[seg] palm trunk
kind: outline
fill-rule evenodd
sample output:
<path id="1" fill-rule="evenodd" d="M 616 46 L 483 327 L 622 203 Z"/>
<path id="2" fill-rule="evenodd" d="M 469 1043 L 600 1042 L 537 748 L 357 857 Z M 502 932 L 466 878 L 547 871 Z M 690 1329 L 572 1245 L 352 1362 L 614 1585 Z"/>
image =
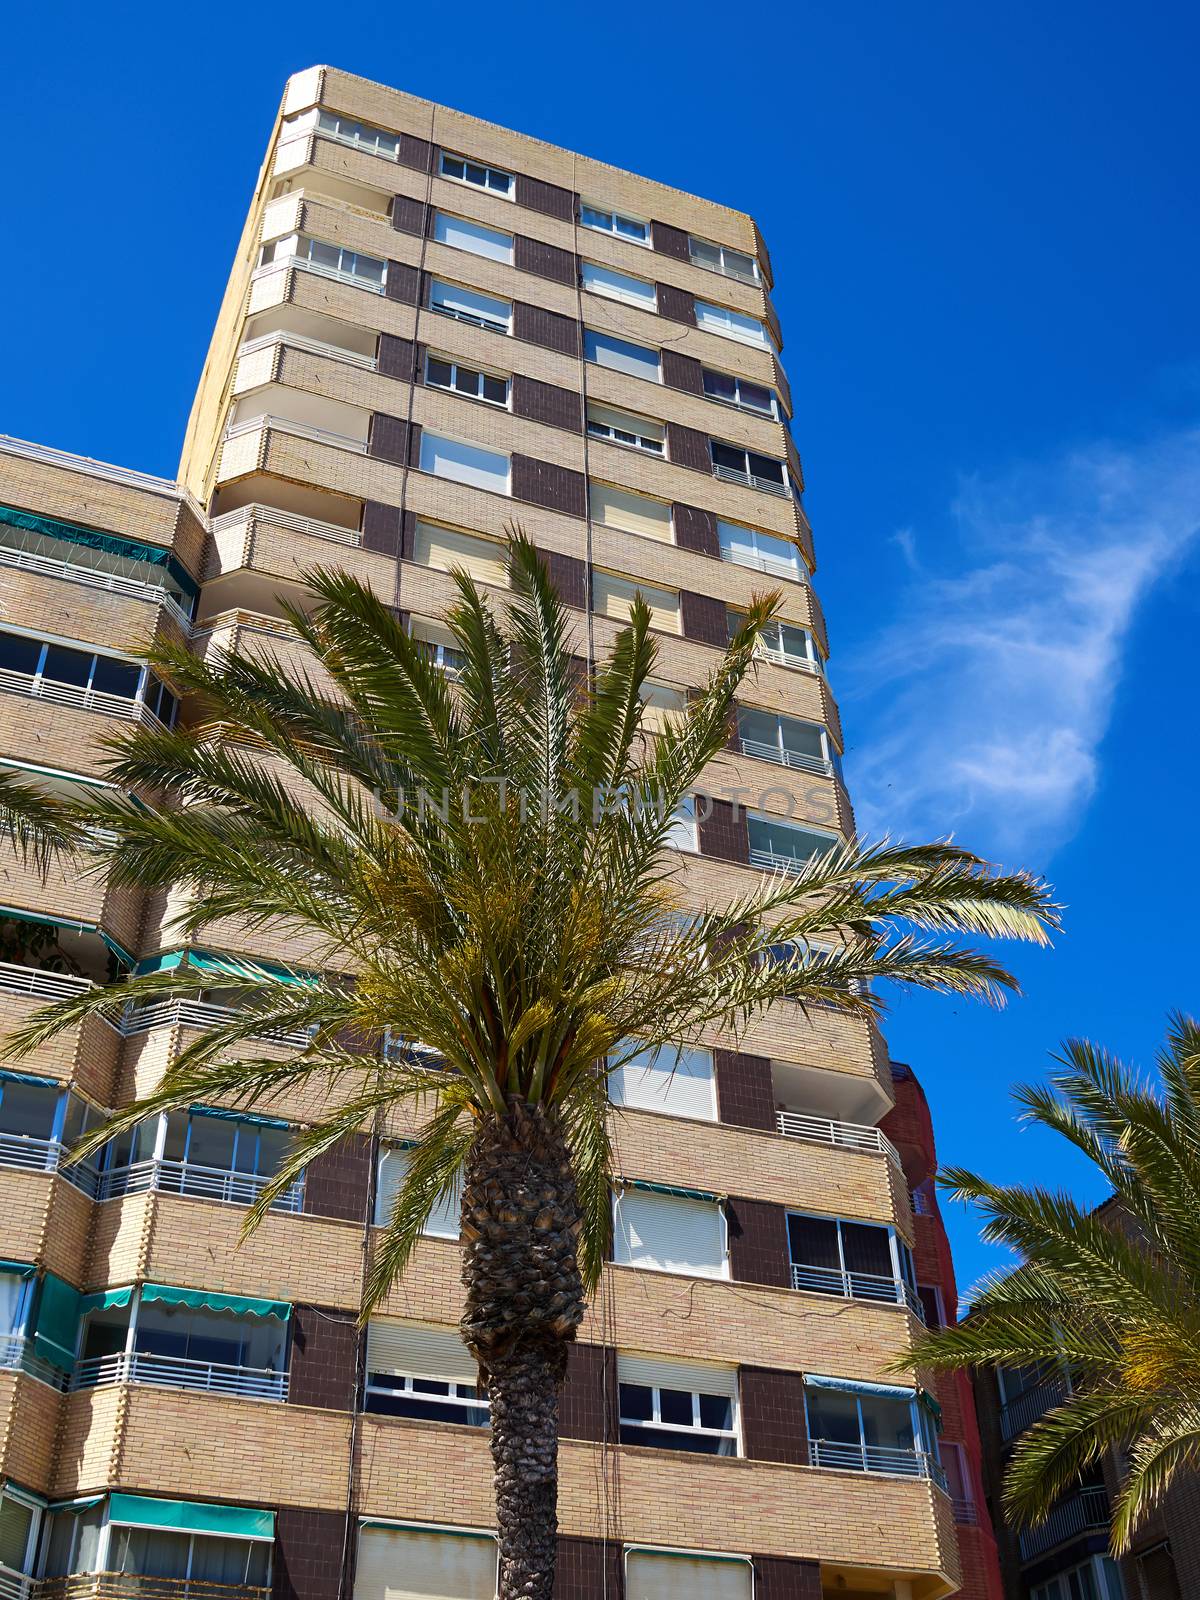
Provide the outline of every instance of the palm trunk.
<path id="1" fill-rule="evenodd" d="M 558 1392 L 566 1366 L 567 1348 L 582 1319 L 585 1304 L 576 1252 L 581 1220 L 569 1149 L 554 1114 L 513 1098 L 506 1113 L 482 1124 L 467 1162 L 462 1205 L 463 1267 L 466 1303 L 461 1325 L 464 1340 L 478 1361 L 491 1406 L 491 1435 L 500 1555 L 499 1600 L 552 1600 L 557 1530 Z"/>

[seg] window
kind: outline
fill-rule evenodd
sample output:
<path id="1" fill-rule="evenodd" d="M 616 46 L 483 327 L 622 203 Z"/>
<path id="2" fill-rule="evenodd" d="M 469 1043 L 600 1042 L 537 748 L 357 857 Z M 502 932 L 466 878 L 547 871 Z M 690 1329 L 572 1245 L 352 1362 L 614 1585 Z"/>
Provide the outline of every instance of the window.
<path id="1" fill-rule="evenodd" d="M 42 1520 L 42 1507 L 32 1495 L 28 1496 L 15 1485 L 10 1482 L 5 1484 L 0 1495 L 0 1575 L 6 1569 L 11 1573 L 31 1574 Z M 22 1590 L 15 1585 L 5 1584 L 10 1593 L 20 1594 Z"/>
<path id="2" fill-rule="evenodd" d="M 614 1262 L 646 1269 L 721 1279 L 729 1277 L 725 1218 L 722 1206 L 715 1198 L 630 1186 L 614 1198 Z"/>
<path id="3" fill-rule="evenodd" d="M 887 1303 L 905 1303 L 918 1310 L 911 1253 L 892 1227 L 796 1213 L 788 1214 L 788 1234 L 793 1288 Z"/>
<path id="4" fill-rule="evenodd" d="M 714 1368 L 618 1354 L 618 1382 L 620 1443 L 725 1456 L 740 1454 L 736 1417 L 737 1372 L 734 1368 Z"/>
<path id="5" fill-rule="evenodd" d="M 456 1331 L 420 1324 L 373 1320 L 368 1324 L 367 1335 L 365 1410 L 376 1413 L 484 1427 L 488 1419 L 488 1403 L 478 1393 L 476 1364 Z"/>
<path id="6" fill-rule="evenodd" d="M 779 714 L 739 705 L 737 712 L 737 728 L 743 754 L 800 770 L 827 775 L 833 770 L 827 733 L 822 726 Z"/>
<path id="7" fill-rule="evenodd" d="M 696 1048 L 679 1050 L 663 1048 L 640 1048 L 629 1060 L 609 1073 L 609 1093 L 612 1104 L 698 1120 L 713 1121 L 717 1119 L 714 1067 L 712 1051 Z"/>
<path id="8" fill-rule="evenodd" d="M 651 609 L 651 626 L 657 629 L 677 634 L 681 631 L 679 598 L 677 593 L 643 582 L 626 579 L 597 568 L 593 573 L 592 602 L 594 612 L 622 623 L 628 622 L 630 608 L 636 595 L 640 593 Z"/>
<path id="9" fill-rule="evenodd" d="M 640 693 L 643 706 L 642 727 L 645 732 L 661 732 L 670 716 L 681 716 L 686 712 L 687 702 L 685 692 L 671 686 L 646 679 L 643 683 Z"/>
<path id="10" fill-rule="evenodd" d="M 663 542 L 673 542 L 671 505 L 592 480 L 589 484 L 589 506 L 593 521 L 604 526 Z"/>
<path id="11" fill-rule="evenodd" d="M 946 1326 L 941 1291 L 936 1285 L 918 1285 L 916 1292 L 922 1308 L 923 1319 L 927 1327 L 934 1329 Z"/>
<path id="12" fill-rule="evenodd" d="M 823 674 L 824 662 L 810 632 L 797 626 L 776 620 L 769 624 L 759 636 L 757 652 L 779 666 Z M 731 638 L 744 620 L 738 612 L 729 611 L 729 629 Z"/>
<path id="13" fill-rule="evenodd" d="M 501 170 L 472 161 L 467 158 L 448 154 L 443 152 L 440 159 L 440 172 L 443 177 L 485 190 L 491 193 L 509 198 L 513 197 L 514 180 L 511 175 Z"/>
<path id="14" fill-rule="evenodd" d="M 765 349 L 773 348 L 766 328 L 761 321 L 726 308 L 698 301 L 694 305 L 697 326 L 707 331 Z"/>
<path id="15" fill-rule="evenodd" d="M 0 561 L 7 565 L 31 568 L 89 583 L 174 606 L 186 624 L 194 616 L 198 594 L 197 584 L 162 548 L 41 515 L 33 517 L 17 509 L 0 505 Z"/>
<path id="16" fill-rule="evenodd" d="M 1116 1565 L 1107 1556 L 1094 1556 L 1086 1562 L 1030 1589 L 1030 1600 L 1125 1600 L 1125 1593 Z M 1137 1557 L 1140 1581 L 1146 1600 L 1168 1600 L 1169 1596 L 1181 1594 L 1168 1545 L 1160 1545 L 1153 1551 Z"/>
<path id="17" fill-rule="evenodd" d="M 704 394 L 708 398 L 747 411 L 773 418 L 779 418 L 778 400 L 774 390 L 769 387 L 751 382 L 745 378 L 705 368 L 702 372 Z"/>
<path id="18" fill-rule="evenodd" d="M 643 307 L 654 313 L 657 309 L 657 298 L 654 284 L 595 264 L 584 262 L 581 269 L 581 279 L 583 289 L 608 298 Z"/>
<path id="19" fill-rule="evenodd" d="M 77 647 L 0 631 L 0 689 L 122 714 L 117 702 L 139 703 L 169 726 L 174 720 L 177 704 L 175 697 L 153 674 L 136 662 Z"/>
<path id="20" fill-rule="evenodd" d="M 929 1413 L 911 1388 L 879 1384 L 866 1385 L 805 1374 L 805 1396 L 811 1465 L 838 1469 L 912 1476 L 930 1476 L 943 1481 L 937 1458 L 936 1435 Z"/>
<path id="21" fill-rule="evenodd" d="M 773 870 L 794 870 L 816 856 L 839 847 L 842 842 L 838 836 L 803 827 L 778 819 L 751 814 L 748 818 L 749 856 L 750 864 Z"/>
<path id="22" fill-rule="evenodd" d="M 508 582 L 508 572 L 504 546 L 493 540 L 419 520 L 414 531 L 414 561 L 438 570 L 449 572 L 461 567 L 479 582 L 506 588 Z"/>
<path id="23" fill-rule="evenodd" d="M 693 264 L 748 283 L 757 283 L 759 278 L 756 259 L 750 254 L 694 237 L 689 237 L 689 255 Z"/>
<path id="24" fill-rule="evenodd" d="M 939 1452 L 956 1521 L 965 1524 L 974 1524 L 977 1520 L 969 1464 L 965 1449 L 961 1444 L 939 1441 Z M 929 1326 L 940 1326 L 940 1323 L 930 1322 Z"/>
<path id="25" fill-rule="evenodd" d="M 698 832 L 694 797 L 689 795 L 682 799 L 673 814 L 663 842 L 666 847 L 696 853 L 699 849 Z"/>
<path id="26" fill-rule="evenodd" d="M 158 1578 L 193 1584 L 204 1593 L 204 1585 L 239 1586 L 267 1586 L 270 1582 L 272 1543 L 268 1540 L 249 1540 L 167 1530 L 156 1526 L 128 1526 L 115 1523 L 111 1527 L 108 1565 L 112 1572 L 150 1576 L 151 1587 Z"/>
<path id="27" fill-rule="evenodd" d="M 383 1147 L 379 1157 L 376 1192 L 375 1223 L 379 1226 L 386 1225 L 390 1218 L 393 1203 L 407 1173 L 411 1157 L 407 1145 L 391 1145 Z M 437 1237 L 455 1239 L 459 1238 L 460 1194 L 457 1183 L 453 1191 L 439 1198 L 431 1209 L 424 1228 L 424 1233 Z"/>
<path id="28" fill-rule="evenodd" d="M 498 1585 L 497 1541 L 489 1534 L 409 1525 L 393 1528 L 371 1523 L 361 1526 L 352 1600 L 429 1600 L 433 1597 L 452 1597 L 456 1600 L 494 1600 Z"/>
<path id="29" fill-rule="evenodd" d="M 423 431 L 420 443 L 420 470 L 453 481 L 507 495 L 509 491 L 509 458 L 476 445 Z"/>
<path id="30" fill-rule="evenodd" d="M 776 576 L 801 579 L 807 574 L 798 546 L 790 540 L 781 536 L 768 534 L 761 530 L 727 522 L 719 519 L 717 525 L 721 559 Z"/>
<path id="31" fill-rule="evenodd" d="M 386 262 L 339 246 L 322 242 L 304 235 L 292 235 L 263 244 L 260 254 L 259 266 L 294 260 L 326 275 L 350 279 L 382 289 L 386 276 Z"/>
<path id="32" fill-rule="evenodd" d="M 1141 1600 L 1184 1600 L 1169 1540 L 1163 1541 L 1138 1553 L 1134 1556 Z M 1123 1600 L 1116 1568 L 1108 1558 L 1103 1558 L 1105 1571 L 1102 1576 L 1109 1586 L 1106 1591 L 1103 1587 L 1098 1591 L 1104 1600 Z"/>
<path id="33" fill-rule="evenodd" d="M 510 333 L 512 321 L 512 308 L 510 303 L 460 286 L 433 280 L 430 291 L 430 309 L 479 327 L 505 334 Z"/>
<path id="34" fill-rule="evenodd" d="M 317 127 L 321 132 L 341 141 L 383 156 L 396 158 L 399 148 L 399 139 L 397 135 L 388 133 L 321 108 L 318 114 Z"/>
<path id="35" fill-rule="evenodd" d="M 628 1548 L 626 1555 L 625 1600 L 671 1600 L 686 1595 L 689 1600 L 754 1600 L 753 1565 L 748 1557 L 717 1556 L 704 1552 L 660 1551 L 640 1548 Z"/>
<path id="36" fill-rule="evenodd" d="M 23 1335 L 30 1306 L 34 1281 L 34 1267 L 24 1269 L 6 1262 L 0 1270 L 0 1366 L 8 1364 L 5 1358 L 11 1353 L 5 1349 L 5 1339 L 18 1338 Z"/>
<path id="37" fill-rule="evenodd" d="M 451 632 L 441 624 L 421 619 L 410 619 L 409 628 L 410 637 L 418 644 L 433 664 L 451 678 L 457 677 L 466 663 L 466 656 Z"/>
<path id="38" fill-rule="evenodd" d="M 425 377 L 427 385 L 448 390 L 503 407 L 509 404 L 509 380 L 431 354 L 426 357 Z"/>
<path id="39" fill-rule="evenodd" d="M 435 213 L 434 238 L 439 243 L 511 265 L 513 258 L 513 235 L 488 228 L 480 224 L 439 211 Z"/>
<path id="40" fill-rule="evenodd" d="M 587 409 L 587 431 L 593 437 L 638 449 L 662 457 L 665 450 L 665 424 L 589 401 Z"/>
<path id="41" fill-rule="evenodd" d="M 582 226 L 599 231 L 610 233 L 620 238 L 643 245 L 650 245 L 650 230 L 647 222 L 617 212 L 595 207 L 583 202 L 581 206 L 580 220 Z"/>
<path id="42" fill-rule="evenodd" d="M 710 450 L 714 475 L 724 480 L 737 482 L 778 495 L 790 495 L 788 477 L 784 463 L 756 452 L 715 440 L 710 440 Z"/>
<path id="43" fill-rule="evenodd" d="M 585 359 L 592 363 L 657 383 L 660 379 L 659 352 L 585 328 Z"/>

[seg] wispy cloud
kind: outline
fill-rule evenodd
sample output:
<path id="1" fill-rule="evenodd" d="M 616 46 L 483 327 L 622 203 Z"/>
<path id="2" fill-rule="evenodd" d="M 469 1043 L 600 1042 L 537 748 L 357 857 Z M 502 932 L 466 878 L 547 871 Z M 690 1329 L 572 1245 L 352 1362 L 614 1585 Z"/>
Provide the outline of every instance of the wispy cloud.
<path id="1" fill-rule="evenodd" d="M 1181 560 L 1200 530 L 1200 433 L 1199 429 L 1131 448 L 1097 446 L 1041 467 L 1025 467 L 996 482 L 966 481 L 953 508 L 959 551 L 954 571 L 926 559 L 919 530 L 903 529 L 895 536 L 911 576 L 881 637 L 839 674 L 851 727 L 860 733 L 848 765 L 861 830 L 930 837 L 953 830 L 973 846 L 1007 858 L 1039 862 L 1076 831 L 1097 782 L 1099 748 L 1109 722 L 1131 624 L 1152 587 Z"/>

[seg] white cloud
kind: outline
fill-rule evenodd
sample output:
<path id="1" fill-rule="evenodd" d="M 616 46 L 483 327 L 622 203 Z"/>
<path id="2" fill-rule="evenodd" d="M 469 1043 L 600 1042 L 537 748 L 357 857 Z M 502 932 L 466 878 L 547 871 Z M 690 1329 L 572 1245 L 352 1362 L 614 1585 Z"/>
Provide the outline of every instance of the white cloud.
<path id="1" fill-rule="evenodd" d="M 1016 470 L 1001 482 L 967 481 L 953 510 L 962 555 L 958 570 L 940 575 L 927 558 L 917 565 L 914 529 L 895 535 L 912 576 L 879 640 L 839 675 L 851 732 L 850 781 L 861 831 L 918 838 L 955 832 L 965 843 L 1006 859 L 1039 862 L 1076 831 L 1097 782 L 1099 748 L 1108 725 L 1131 623 L 1152 587 L 1180 560 L 1200 529 L 1200 435 L 1200 429 L 1127 449 L 1099 445 L 1043 467 Z"/>

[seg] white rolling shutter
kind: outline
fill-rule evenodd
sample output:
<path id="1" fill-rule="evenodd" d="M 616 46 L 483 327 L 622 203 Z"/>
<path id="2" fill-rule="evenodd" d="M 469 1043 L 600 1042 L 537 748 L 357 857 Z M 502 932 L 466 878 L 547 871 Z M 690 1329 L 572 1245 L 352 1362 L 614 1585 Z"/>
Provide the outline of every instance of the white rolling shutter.
<path id="1" fill-rule="evenodd" d="M 353 1600 L 462 1600 L 493 1600 L 497 1587 L 497 1546 L 494 1538 L 432 1529 L 395 1529 L 367 1526 L 360 1533 Z"/>
<path id="2" fill-rule="evenodd" d="M 625 1600 L 674 1600 L 685 1594 L 689 1600 L 752 1600 L 753 1589 L 752 1566 L 749 1558 L 708 1556 L 634 1549 L 627 1554 Z"/>
<path id="3" fill-rule="evenodd" d="M 414 539 L 414 561 L 445 572 L 460 566 L 480 582 L 507 588 L 508 576 L 504 547 L 496 542 L 434 524 L 417 522 Z"/>
<path id="4" fill-rule="evenodd" d="M 592 482 L 589 487 L 591 514 L 594 522 L 664 542 L 672 542 L 673 538 L 670 507 L 665 503 L 602 483 Z"/>
<path id="5" fill-rule="evenodd" d="M 371 1319 L 367 1331 L 367 1368 L 369 1372 L 437 1379 L 445 1381 L 475 1384 L 478 1376 L 476 1363 L 467 1350 L 457 1330 L 430 1325 Z"/>
<path id="6" fill-rule="evenodd" d="M 392 1146 L 383 1150 L 380 1156 L 376 1195 L 376 1225 L 386 1225 L 390 1218 L 393 1202 L 408 1169 L 409 1153 L 405 1146 Z M 438 1201 L 431 1210 L 423 1231 L 427 1234 L 454 1239 L 459 1238 L 461 1189 L 457 1183 L 452 1192 Z"/>
<path id="7" fill-rule="evenodd" d="M 614 1071 L 609 1078 L 611 1101 L 616 1104 L 682 1117 L 711 1121 L 716 1121 L 715 1081 L 712 1052 L 701 1049 L 678 1051 L 665 1049 L 640 1051 L 634 1059 Z"/>
<path id="8" fill-rule="evenodd" d="M 724 1216 L 719 1203 L 630 1188 L 619 1194 L 614 1207 L 614 1259 L 617 1263 L 651 1269 L 714 1278 L 728 1277 Z"/>
<path id="9" fill-rule="evenodd" d="M 666 1357 L 617 1354 L 618 1382 L 654 1387 L 675 1389 L 704 1394 L 725 1396 L 737 1402 L 737 1368 L 680 1362 Z"/>
<path id="10" fill-rule="evenodd" d="M 640 592 L 651 611 L 651 627 L 678 634 L 681 630 L 680 605 L 678 593 L 643 582 L 636 582 L 596 568 L 593 574 L 593 610 L 599 614 L 607 616 L 621 623 L 628 623 L 630 608 L 636 594 Z"/>

